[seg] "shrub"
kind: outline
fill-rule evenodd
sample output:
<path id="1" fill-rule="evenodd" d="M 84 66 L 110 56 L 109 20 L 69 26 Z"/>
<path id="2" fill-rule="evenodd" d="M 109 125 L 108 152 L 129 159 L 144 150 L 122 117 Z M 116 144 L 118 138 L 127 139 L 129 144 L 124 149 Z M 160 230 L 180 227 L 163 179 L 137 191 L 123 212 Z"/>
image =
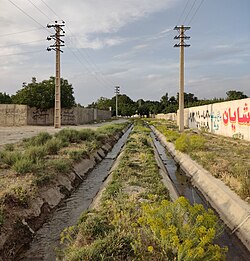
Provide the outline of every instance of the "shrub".
<path id="1" fill-rule="evenodd" d="M 93 130 L 89 129 L 83 129 L 78 132 L 79 138 L 80 140 L 85 141 L 89 141 L 95 138 L 96 134 L 97 133 Z"/>
<path id="2" fill-rule="evenodd" d="M 190 139 L 188 135 L 184 133 L 182 134 L 181 135 L 177 140 L 176 139 L 175 146 L 176 150 L 178 150 L 182 152 L 188 152 L 188 151 L 190 147 Z"/>
<path id="3" fill-rule="evenodd" d="M 189 137 L 190 145 L 190 150 L 193 151 L 200 150 L 204 150 L 205 145 L 206 141 L 207 140 L 203 137 L 199 135 L 192 135 Z"/>
<path id="4" fill-rule="evenodd" d="M 46 154 L 46 152 L 44 146 L 31 146 L 27 148 L 23 156 L 23 157 L 27 157 L 26 158 L 31 160 L 34 163 L 42 159 Z"/>
<path id="5" fill-rule="evenodd" d="M 14 149 L 14 144 L 6 144 L 4 147 L 5 150 L 8 151 L 13 151 Z"/>
<path id="6" fill-rule="evenodd" d="M 4 212 L 3 205 L 0 205 L 0 227 L 3 225 L 4 221 Z"/>
<path id="7" fill-rule="evenodd" d="M 84 158 L 88 157 L 88 153 L 86 149 L 71 149 L 66 153 L 69 155 L 70 159 L 74 160 L 75 161 L 79 161 Z"/>
<path id="8" fill-rule="evenodd" d="M 21 157 L 23 158 L 18 159 L 13 165 L 13 167 L 12 165 L 13 170 L 17 172 L 17 174 L 25 174 L 31 172 L 33 169 L 33 161 L 32 159 Z"/>
<path id="9" fill-rule="evenodd" d="M 151 257 L 158 256 L 162 258 L 161 260 L 211 260 L 225 260 L 225 253 L 227 252 L 227 248 L 221 248 L 217 245 L 213 243 L 215 238 L 219 236 L 222 229 L 218 223 L 218 219 L 210 208 L 207 212 L 202 205 L 198 204 L 190 205 L 188 201 L 183 197 L 181 197 L 174 202 L 164 200 L 160 203 L 144 203 L 142 216 L 138 220 L 140 226 L 138 230 L 138 237 L 133 244 L 134 250 L 138 257 L 142 258 L 146 256 L 149 258 Z"/>
<path id="10" fill-rule="evenodd" d="M 69 160 L 65 159 L 54 159 L 56 160 L 52 160 L 48 163 L 49 167 L 51 167 L 58 173 L 68 173 L 71 169 L 71 164 Z"/>
<path id="11" fill-rule="evenodd" d="M 52 138 L 52 137 L 49 133 L 45 132 L 42 132 L 40 133 L 36 136 L 26 139 L 23 140 L 27 147 L 32 146 L 40 146 L 45 144 L 48 140 Z"/>
<path id="12" fill-rule="evenodd" d="M 2 151 L 1 153 L 0 151 L 1 162 L 10 166 L 11 166 L 22 157 L 22 156 L 21 152 L 15 151 Z"/>
<path id="13" fill-rule="evenodd" d="M 58 138 L 53 138 L 49 140 L 48 140 L 45 145 L 45 149 L 49 155 L 54 155 L 58 154 L 59 151 L 63 146 L 64 145 L 62 141 Z"/>
<path id="14" fill-rule="evenodd" d="M 80 141 L 79 133 L 78 131 L 73 129 L 70 129 L 66 128 L 68 129 L 63 129 L 57 133 L 55 134 L 55 138 L 56 137 L 62 141 L 64 142 L 75 143 Z"/>
<path id="15" fill-rule="evenodd" d="M 17 186 L 12 188 L 9 196 L 12 198 L 14 197 L 14 200 L 22 204 L 23 205 L 27 205 L 28 201 L 28 193 L 26 189 L 20 186 Z"/>

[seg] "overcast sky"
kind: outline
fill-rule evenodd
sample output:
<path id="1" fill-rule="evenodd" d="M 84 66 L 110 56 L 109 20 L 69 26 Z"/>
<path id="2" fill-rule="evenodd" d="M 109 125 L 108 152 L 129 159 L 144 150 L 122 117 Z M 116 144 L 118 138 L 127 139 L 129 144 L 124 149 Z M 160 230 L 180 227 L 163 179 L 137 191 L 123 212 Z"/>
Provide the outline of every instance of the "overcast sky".
<path id="1" fill-rule="evenodd" d="M 62 18 L 66 23 L 65 30 L 66 34 L 64 52 L 61 57 L 61 76 L 73 84 L 76 102 L 85 105 L 97 100 L 101 96 L 111 98 L 114 94 L 114 86 L 118 84 L 121 88 L 121 93 L 126 94 L 134 100 L 142 98 L 146 100 L 159 100 L 167 91 L 170 95 L 176 95 L 179 87 L 179 48 L 172 48 L 177 41 L 172 38 L 178 33 L 172 30 L 176 24 L 190 25 L 191 29 L 185 33 L 191 37 L 189 42 L 192 46 L 185 49 L 185 91 L 193 93 L 200 98 L 225 97 L 226 90 L 241 90 L 250 97 L 250 0 L 59 0 L 0 0 L 0 92 L 6 92 L 14 95 L 22 86 L 22 82 L 30 82 L 33 75 L 39 82 L 55 74 L 55 52 L 47 52 L 46 48 L 51 42 L 45 41 L 48 35 L 53 34 L 53 30 L 46 30 L 46 24 Z"/>

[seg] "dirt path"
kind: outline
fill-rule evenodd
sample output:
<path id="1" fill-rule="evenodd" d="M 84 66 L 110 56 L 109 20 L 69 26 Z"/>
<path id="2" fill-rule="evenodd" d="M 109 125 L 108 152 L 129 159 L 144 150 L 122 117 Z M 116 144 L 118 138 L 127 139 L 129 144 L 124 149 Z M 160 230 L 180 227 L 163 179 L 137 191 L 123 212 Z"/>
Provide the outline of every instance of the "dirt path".
<path id="1" fill-rule="evenodd" d="M 101 123 L 89 124 L 74 126 L 64 126 L 63 125 L 61 129 L 56 129 L 52 126 L 24 126 L 4 127 L 0 126 L 0 149 L 6 144 L 19 142 L 20 141 L 24 138 L 28 138 L 36 135 L 41 132 L 47 132 L 51 134 L 54 134 L 64 128 L 72 128 L 77 129 L 88 128 L 95 129 L 99 127 L 104 125 L 111 124 L 111 122 L 103 122 Z M 118 120 L 112 121 L 112 123 L 121 123 L 126 121 L 128 121 L 124 119 L 120 119 Z"/>

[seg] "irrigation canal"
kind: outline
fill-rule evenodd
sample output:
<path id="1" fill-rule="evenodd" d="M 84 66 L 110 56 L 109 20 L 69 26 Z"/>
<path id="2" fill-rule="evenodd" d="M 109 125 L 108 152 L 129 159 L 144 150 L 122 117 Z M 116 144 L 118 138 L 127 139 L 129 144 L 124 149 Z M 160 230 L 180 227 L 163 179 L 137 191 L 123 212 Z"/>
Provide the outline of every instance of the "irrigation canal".
<path id="1" fill-rule="evenodd" d="M 60 234 L 65 228 L 76 224 L 82 212 L 88 209 L 104 181 L 107 177 L 110 170 L 116 158 L 120 152 L 132 129 L 132 126 L 121 138 L 101 162 L 87 175 L 85 179 L 75 192 L 57 208 L 47 223 L 44 224 L 41 229 L 37 231 L 35 236 L 27 251 L 18 259 L 21 261 L 51 261 L 56 260 L 56 249 L 59 245 Z M 189 179 L 176 164 L 173 158 L 167 153 L 165 149 L 157 139 L 155 135 L 151 131 L 151 135 L 156 149 L 159 154 L 162 161 L 175 188 L 179 195 L 185 196 L 192 204 L 196 203 L 201 204 L 206 208 L 212 208 L 209 204 L 196 188 L 193 187 Z M 246 261 L 250 260 L 250 255 L 248 251 L 238 238 L 234 235 L 231 234 L 230 230 L 226 228 L 223 234 L 218 238 L 216 243 L 222 246 L 228 246 L 227 260 L 239 261 Z"/>
<path id="2" fill-rule="evenodd" d="M 121 137 L 112 149 L 106 156 L 86 177 L 74 193 L 61 204 L 55 211 L 48 221 L 37 232 L 27 251 L 18 259 L 24 261 L 56 261 L 56 248 L 58 248 L 60 239 L 60 234 L 65 228 L 76 224 L 82 212 L 88 209 L 104 181 L 107 177 L 112 166 L 117 156 L 120 152 L 128 137 L 133 127 L 130 127 L 126 133 Z"/>
<path id="3" fill-rule="evenodd" d="M 198 203 L 196 204 L 201 204 L 207 209 L 212 207 L 202 195 L 197 188 L 193 186 L 190 180 L 176 163 L 169 153 L 167 153 L 165 147 L 160 143 L 156 137 L 153 132 L 150 133 L 157 151 L 161 159 L 164 164 L 168 174 L 179 196 L 183 196 L 187 198 L 191 204 Z M 250 261 L 250 254 L 246 247 L 242 243 L 237 237 L 236 235 L 232 234 L 229 228 L 228 229 L 225 224 L 225 230 L 221 235 L 216 241 L 217 244 L 221 246 L 228 246 L 227 260 L 234 261 Z"/>

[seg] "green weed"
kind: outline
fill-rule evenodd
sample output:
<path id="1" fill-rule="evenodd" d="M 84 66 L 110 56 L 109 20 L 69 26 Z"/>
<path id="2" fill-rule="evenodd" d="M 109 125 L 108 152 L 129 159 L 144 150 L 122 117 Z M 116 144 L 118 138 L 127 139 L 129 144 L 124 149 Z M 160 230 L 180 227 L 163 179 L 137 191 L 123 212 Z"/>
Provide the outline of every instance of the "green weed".
<path id="1" fill-rule="evenodd" d="M 22 157 L 22 158 L 19 159 L 13 164 L 12 169 L 18 174 L 24 174 L 32 172 L 33 168 L 33 163 L 34 163 L 32 159 Z"/>

